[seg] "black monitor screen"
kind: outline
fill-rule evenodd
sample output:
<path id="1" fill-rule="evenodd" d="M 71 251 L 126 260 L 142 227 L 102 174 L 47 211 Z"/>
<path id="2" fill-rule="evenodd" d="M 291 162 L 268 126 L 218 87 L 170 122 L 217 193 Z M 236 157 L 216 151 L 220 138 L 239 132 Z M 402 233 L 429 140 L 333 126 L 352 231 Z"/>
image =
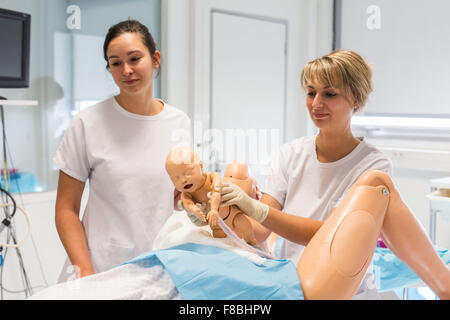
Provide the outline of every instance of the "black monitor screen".
<path id="1" fill-rule="evenodd" d="M 3 9 L 0 9 L 0 87 L 7 88 L 11 88 L 28 87 L 29 75 L 29 52 L 30 30 L 30 15 Z"/>

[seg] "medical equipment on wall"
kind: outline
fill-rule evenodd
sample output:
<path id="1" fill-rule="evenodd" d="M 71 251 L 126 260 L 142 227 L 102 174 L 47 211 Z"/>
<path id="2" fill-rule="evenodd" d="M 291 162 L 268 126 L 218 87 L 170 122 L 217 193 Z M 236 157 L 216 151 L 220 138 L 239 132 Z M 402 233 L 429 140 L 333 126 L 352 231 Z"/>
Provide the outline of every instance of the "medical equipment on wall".
<path id="1" fill-rule="evenodd" d="M 1 173 L 2 179 L 2 184 L 0 187 L 0 299 L 3 300 L 5 292 L 13 294 L 24 293 L 26 298 L 33 294 L 33 288 L 26 270 L 21 248 L 30 238 L 36 251 L 31 233 L 31 224 L 29 216 L 23 208 L 17 205 L 16 201 L 10 190 L 11 181 L 15 179 L 10 178 L 11 169 L 8 168 L 8 158 L 12 160 L 6 137 L 5 120 L 3 105 L 1 101 L 6 99 L 0 96 L 0 119 L 2 126 L 2 139 L 3 161 L 3 167 Z M 4 282 L 4 274 L 15 268 L 13 257 L 10 255 L 14 252 L 16 253 L 19 272 L 23 287 L 21 290 L 6 288 Z M 23 215 L 27 225 L 27 230 L 25 235 L 19 237 L 15 225 L 17 210 Z M 21 196 L 19 184 L 17 185 L 18 195 Z M 11 276 L 7 274 L 6 279 L 11 280 Z M 37 256 L 40 264 L 39 256 Z"/>
<path id="2" fill-rule="evenodd" d="M 3 300 L 3 291 L 4 289 L 2 280 L 4 264 L 9 248 L 14 248 L 17 254 L 22 274 L 22 278 L 24 282 L 24 291 L 27 296 L 32 294 L 29 278 L 25 270 L 22 255 L 20 251 L 19 246 L 23 245 L 29 238 L 31 229 L 30 221 L 27 213 L 22 208 L 17 206 L 13 197 L 9 192 L 0 187 L 2 202 L 0 206 L 3 209 L 4 217 L 0 225 L 0 237 L 5 230 L 6 232 L 6 243 L 0 243 L 0 277 L 1 297 Z M 16 231 L 13 224 L 13 219 L 18 208 L 22 212 L 27 222 L 28 228 L 25 238 L 21 241 L 17 241 Z M 12 207 L 12 213 L 9 212 Z"/>
<path id="3" fill-rule="evenodd" d="M 18 242 L 14 242 L 13 244 L 5 243 L 1 243 L 0 241 L 0 248 L 7 247 L 11 247 L 16 248 L 22 245 L 27 241 L 30 236 L 31 232 L 31 225 L 30 220 L 28 215 L 24 210 L 23 208 L 16 206 L 14 199 L 7 191 L 0 187 L 0 191 L 7 194 L 8 196 L 12 201 L 12 203 L 0 204 L 0 208 L 1 208 L 13 207 L 13 212 L 10 216 L 4 215 L 6 216 L 3 220 L 0 226 L 0 235 L 5 228 L 10 228 L 11 226 L 11 221 L 17 209 L 22 212 L 26 220 L 28 228 L 27 231 L 25 238 L 22 241 Z"/>

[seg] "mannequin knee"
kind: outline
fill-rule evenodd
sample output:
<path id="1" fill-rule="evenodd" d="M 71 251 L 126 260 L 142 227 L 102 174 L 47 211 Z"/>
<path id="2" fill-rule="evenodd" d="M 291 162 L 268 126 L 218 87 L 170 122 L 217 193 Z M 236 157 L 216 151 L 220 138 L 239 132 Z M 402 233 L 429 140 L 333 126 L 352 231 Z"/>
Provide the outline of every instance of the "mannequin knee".
<path id="1" fill-rule="evenodd" d="M 360 175 L 356 182 L 356 185 L 361 186 L 380 186 L 382 185 L 388 188 L 389 191 L 391 192 L 395 190 L 395 188 L 391 178 L 388 173 L 382 171 L 376 170 L 369 170 Z"/>

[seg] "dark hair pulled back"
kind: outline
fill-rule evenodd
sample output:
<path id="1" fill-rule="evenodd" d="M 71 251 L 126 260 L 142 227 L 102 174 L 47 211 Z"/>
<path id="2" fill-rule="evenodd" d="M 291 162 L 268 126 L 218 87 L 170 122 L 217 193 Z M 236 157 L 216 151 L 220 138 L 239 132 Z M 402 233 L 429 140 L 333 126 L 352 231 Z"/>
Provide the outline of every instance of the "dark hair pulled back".
<path id="1" fill-rule="evenodd" d="M 133 19 L 129 19 L 118 23 L 110 27 L 104 41 L 103 50 L 104 54 L 104 58 L 107 63 L 106 69 L 109 69 L 109 64 L 107 54 L 107 50 L 110 42 L 115 38 L 125 33 L 136 33 L 140 35 L 144 44 L 148 49 L 153 60 L 155 51 L 157 50 L 155 42 L 152 36 L 147 27 L 138 21 Z"/>

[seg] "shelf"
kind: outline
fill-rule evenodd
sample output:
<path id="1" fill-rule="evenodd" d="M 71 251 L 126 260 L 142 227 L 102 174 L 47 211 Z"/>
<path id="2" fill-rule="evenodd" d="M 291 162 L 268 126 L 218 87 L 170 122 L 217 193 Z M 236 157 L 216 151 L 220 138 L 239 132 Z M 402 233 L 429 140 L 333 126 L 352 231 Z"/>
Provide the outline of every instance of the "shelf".
<path id="1" fill-rule="evenodd" d="M 7 106 L 38 106 L 39 104 L 37 100 L 0 100 L 0 105 Z"/>
<path id="2" fill-rule="evenodd" d="M 431 193 L 425 196 L 430 200 L 430 208 L 435 211 L 439 211 L 442 213 L 446 212 L 449 213 L 450 211 L 450 197 L 441 196 L 440 192 L 438 191 L 434 191 L 436 192 Z"/>
<path id="3" fill-rule="evenodd" d="M 446 177 L 444 178 L 434 179 L 430 180 L 430 184 L 432 188 L 441 189 L 450 189 L 450 177 Z"/>

